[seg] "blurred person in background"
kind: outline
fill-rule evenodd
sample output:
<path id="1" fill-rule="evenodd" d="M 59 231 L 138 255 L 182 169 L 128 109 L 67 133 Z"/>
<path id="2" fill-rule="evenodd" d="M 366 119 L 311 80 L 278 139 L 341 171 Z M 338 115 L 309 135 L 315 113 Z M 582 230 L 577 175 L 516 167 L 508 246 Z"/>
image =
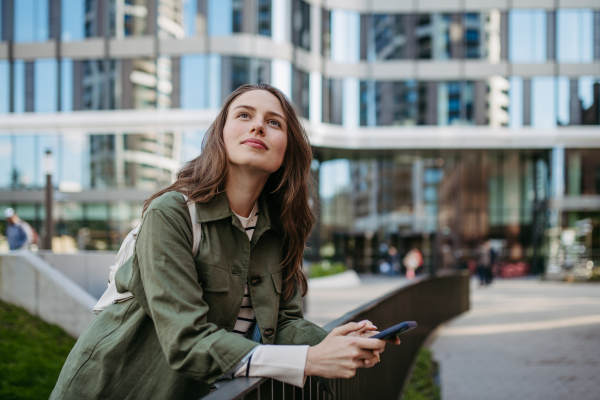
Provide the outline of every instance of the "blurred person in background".
<path id="1" fill-rule="evenodd" d="M 8 208 L 4 211 L 4 215 L 7 221 L 6 235 L 10 250 L 27 250 L 34 241 L 34 235 L 33 230 L 29 224 L 19 218 L 19 217 L 12 208 Z"/>
<path id="2" fill-rule="evenodd" d="M 400 266 L 399 255 L 397 250 L 395 246 L 390 246 L 388 250 L 388 261 L 390 268 L 390 275 L 393 276 L 400 273 Z"/>
<path id="3" fill-rule="evenodd" d="M 492 279 L 491 266 L 492 265 L 491 260 L 492 255 L 491 251 L 491 247 L 489 241 L 481 241 L 476 251 L 477 263 L 477 271 L 479 278 L 481 286 L 485 286 L 491 284 Z"/>
<path id="4" fill-rule="evenodd" d="M 403 263 L 406 269 L 406 276 L 408 279 L 412 279 L 416 276 L 415 272 L 419 267 L 423 265 L 423 260 L 421 252 L 416 248 L 412 248 L 406 255 L 403 260 Z"/>

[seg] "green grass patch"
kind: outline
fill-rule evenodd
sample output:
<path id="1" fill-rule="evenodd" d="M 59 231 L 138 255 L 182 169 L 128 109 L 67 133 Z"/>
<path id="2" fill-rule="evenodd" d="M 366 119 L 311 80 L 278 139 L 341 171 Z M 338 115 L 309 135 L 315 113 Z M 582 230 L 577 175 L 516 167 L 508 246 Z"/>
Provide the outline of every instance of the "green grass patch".
<path id="1" fill-rule="evenodd" d="M 36 317 L 19 307 L 0 301 L 0 400 L 15 400 L 48 399 L 53 389 L 63 365 L 76 340 L 65 333 L 61 328 L 47 323 Z"/>
<path id="2" fill-rule="evenodd" d="M 333 275 L 343 272 L 347 270 L 346 266 L 341 262 L 331 262 L 327 260 L 323 260 L 323 261 L 312 263 L 310 267 L 310 278 L 315 278 Z"/>
<path id="3" fill-rule="evenodd" d="M 425 348 L 421 348 L 418 354 L 414 369 L 405 392 L 401 400 L 441 400 L 440 389 L 436 381 L 436 377 L 438 373 L 437 365 L 433 360 L 431 351 Z"/>

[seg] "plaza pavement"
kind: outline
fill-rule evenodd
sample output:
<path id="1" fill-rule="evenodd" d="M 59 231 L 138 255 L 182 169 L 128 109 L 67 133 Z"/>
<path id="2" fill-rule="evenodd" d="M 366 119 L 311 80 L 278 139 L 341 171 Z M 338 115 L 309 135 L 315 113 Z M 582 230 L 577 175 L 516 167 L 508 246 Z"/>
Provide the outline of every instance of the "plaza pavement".
<path id="1" fill-rule="evenodd" d="M 600 400 L 600 284 L 549 282 L 528 278 L 516 280 L 497 280 L 489 287 L 480 288 L 476 283 L 472 283 L 471 310 L 439 329 L 430 346 L 440 367 L 440 379 L 443 400 L 498 400 L 503 399 L 550 400 L 557 399 Z"/>
<path id="2" fill-rule="evenodd" d="M 393 277 L 378 275 L 360 275 L 361 284 L 359 286 L 343 288 L 309 288 L 307 299 L 307 304 L 305 314 L 305 318 L 321 326 L 326 324 L 361 306 L 411 282 L 400 276 Z"/>

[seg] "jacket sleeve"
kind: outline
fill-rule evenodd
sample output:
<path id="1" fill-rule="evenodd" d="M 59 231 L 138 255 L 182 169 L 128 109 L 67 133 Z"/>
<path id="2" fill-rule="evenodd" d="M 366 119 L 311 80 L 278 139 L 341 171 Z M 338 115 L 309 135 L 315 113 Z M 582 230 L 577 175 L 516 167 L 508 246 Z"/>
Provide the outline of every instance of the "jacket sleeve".
<path id="1" fill-rule="evenodd" d="M 283 295 L 280 303 L 278 317 L 277 334 L 275 344 L 300 345 L 315 345 L 321 342 L 329 333 L 317 325 L 303 318 L 302 296 L 297 284 L 294 289 L 294 295 L 287 301 L 283 300 Z"/>
<path id="2" fill-rule="evenodd" d="M 278 317 L 277 333 L 275 343 L 286 345 L 308 345 L 313 346 L 318 344 L 329 334 L 324 329 L 313 323 L 303 318 L 302 294 L 296 283 L 293 297 L 287 301 L 281 300 Z M 333 396 L 334 393 L 332 389 L 330 380 L 325 378 L 316 376 L 313 377 L 325 392 Z"/>
<path id="3" fill-rule="evenodd" d="M 190 378 L 211 383 L 238 364 L 257 344 L 245 338 L 220 328 L 214 324 L 207 321 L 208 305 L 203 301 L 203 292 L 198 280 L 192 248 L 192 230 L 190 218 L 186 219 L 187 207 L 180 210 L 171 210 L 151 209 L 147 210 L 137 239 L 129 282 L 121 284 L 117 275 L 118 290 L 129 289 L 147 314 L 152 318 L 160 344 L 170 366 L 178 372 Z"/>

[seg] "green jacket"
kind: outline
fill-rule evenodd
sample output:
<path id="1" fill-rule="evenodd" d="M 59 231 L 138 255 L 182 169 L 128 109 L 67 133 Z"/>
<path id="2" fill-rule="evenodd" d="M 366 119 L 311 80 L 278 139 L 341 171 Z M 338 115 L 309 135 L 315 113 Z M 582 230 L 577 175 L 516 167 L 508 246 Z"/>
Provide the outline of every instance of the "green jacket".
<path id="1" fill-rule="evenodd" d="M 108 307 L 87 327 L 68 356 L 50 399 L 196 399 L 208 393 L 214 381 L 232 369 L 257 343 L 232 333 L 248 281 L 254 310 L 264 344 L 318 344 L 328 332 L 303 318 L 302 301 L 299 291 L 288 301 L 281 299 L 282 277 L 281 267 L 283 231 L 276 218 L 269 213 L 265 195 L 259 197 L 259 217 L 251 242 L 231 209 L 224 193 L 208 204 L 196 204 L 198 220 L 202 225 L 202 237 L 197 257 L 192 254 L 192 227 L 188 210 L 181 195 L 176 192 L 169 192 L 154 200 L 145 213 L 133 256 L 117 271 L 116 278 L 118 292 L 130 291 L 135 298 Z"/>

